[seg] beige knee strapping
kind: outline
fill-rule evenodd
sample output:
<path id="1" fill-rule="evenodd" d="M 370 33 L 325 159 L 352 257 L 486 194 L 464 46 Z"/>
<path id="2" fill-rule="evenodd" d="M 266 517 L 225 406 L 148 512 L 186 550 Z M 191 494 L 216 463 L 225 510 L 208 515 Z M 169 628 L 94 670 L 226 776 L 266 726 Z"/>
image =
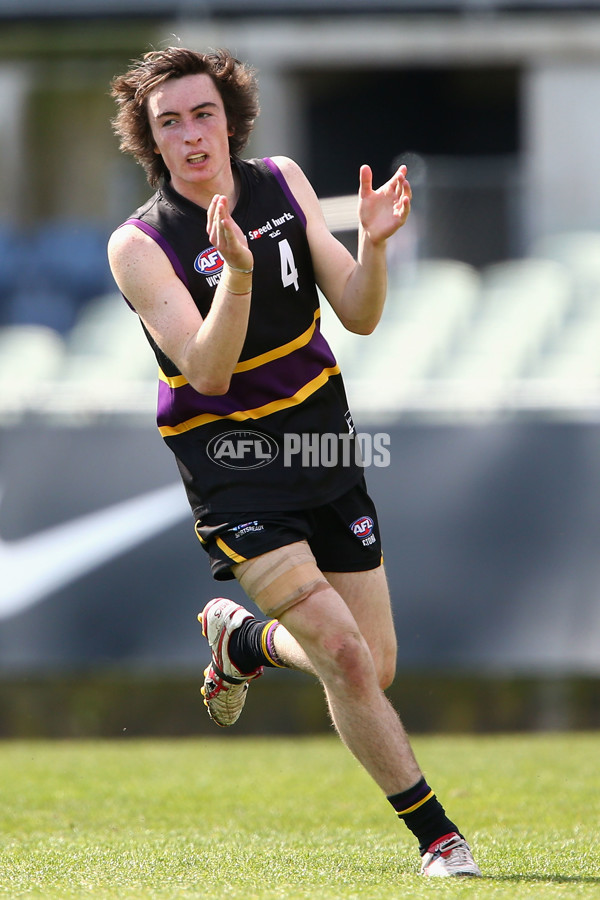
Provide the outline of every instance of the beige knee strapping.
<path id="1" fill-rule="evenodd" d="M 303 541 L 274 550 L 235 566 L 233 571 L 245 592 L 268 617 L 276 618 L 316 590 L 320 590 L 330 587 L 317 566 L 313 555 L 307 543 Z"/>

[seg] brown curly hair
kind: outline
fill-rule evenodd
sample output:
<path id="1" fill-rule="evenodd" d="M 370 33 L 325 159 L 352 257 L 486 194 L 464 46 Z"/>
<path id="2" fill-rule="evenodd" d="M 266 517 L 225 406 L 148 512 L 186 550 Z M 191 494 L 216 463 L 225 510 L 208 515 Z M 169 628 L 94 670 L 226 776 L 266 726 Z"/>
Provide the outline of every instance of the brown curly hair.
<path id="1" fill-rule="evenodd" d="M 205 53 L 177 47 L 168 48 L 147 53 L 139 60 L 135 60 L 129 70 L 111 81 L 111 93 L 118 105 L 118 112 L 111 124 L 120 140 L 120 150 L 131 154 L 144 169 L 150 186 L 156 187 L 162 177 L 168 174 L 162 157 L 154 152 L 155 146 L 148 117 L 146 100 L 151 91 L 167 80 L 197 74 L 209 74 L 222 98 L 229 128 L 233 132 L 229 139 L 230 154 L 238 157 L 245 147 L 259 112 L 257 83 L 254 69 L 234 58 L 227 49 L 219 49 Z"/>

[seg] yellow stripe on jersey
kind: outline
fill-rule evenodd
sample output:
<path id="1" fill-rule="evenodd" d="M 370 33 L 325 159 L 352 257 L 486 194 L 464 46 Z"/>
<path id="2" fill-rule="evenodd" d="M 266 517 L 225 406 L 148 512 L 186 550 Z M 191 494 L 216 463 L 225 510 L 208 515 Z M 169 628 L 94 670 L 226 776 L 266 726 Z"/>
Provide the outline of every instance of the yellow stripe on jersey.
<path id="1" fill-rule="evenodd" d="M 222 538 L 218 537 L 217 536 L 216 541 L 217 546 L 235 563 L 241 563 L 246 561 L 246 558 L 238 554 L 226 545 Z"/>
<path id="2" fill-rule="evenodd" d="M 320 309 L 316 309 L 313 322 L 309 328 L 302 334 L 295 339 L 270 351 L 268 351 L 253 358 L 238 363 L 234 370 L 233 374 L 250 370 L 264 364 L 283 357 L 308 344 L 312 338 L 316 327 L 316 322 L 320 315 Z"/>
<path id="3" fill-rule="evenodd" d="M 165 382 L 168 386 L 172 388 L 176 388 L 184 386 L 188 384 L 187 379 L 183 375 L 171 376 L 167 376 L 159 366 L 158 376 L 161 381 Z"/>
<path id="4" fill-rule="evenodd" d="M 283 357 L 308 344 L 312 338 L 315 330 L 317 320 L 320 316 L 320 308 L 315 311 L 313 322 L 307 330 L 292 341 L 250 359 L 238 363 L 232 373 L 235 374 L 251 370 L 267 363 Z M 182 375 L 168 376 L 159 368 L 159 379 L 166 383 L 170 388 L 177 388 L 187 385 L 189 381 Z"/>
<path id="5" fill-rule="evenodd" d="M 224 420 L 243 421 L 249 419 L 259 419 L 281 410 L 289 408 L 302 402 L 326 383 L 330 376 L 339 374 L 340 369 L 337 363 L 335 366 L 323 369 L 318 375 L 302 387 L 292 396 L 273 401 L 255 409 L 238 410 L 226 415 L 222 415 L 211 413 L 204 413 L 183 422 L 175 426 L 159 426 L 159 433 L 164 437 L 174 436 L 215 421 Z"/>

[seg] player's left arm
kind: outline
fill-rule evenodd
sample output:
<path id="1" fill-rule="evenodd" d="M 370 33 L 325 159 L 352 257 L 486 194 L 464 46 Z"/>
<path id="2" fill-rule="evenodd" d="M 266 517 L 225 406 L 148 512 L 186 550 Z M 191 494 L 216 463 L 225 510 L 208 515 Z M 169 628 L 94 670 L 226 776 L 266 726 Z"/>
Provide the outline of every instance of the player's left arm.
<path id="1" fill-rule="evenodd" d="M 361 166 L 358 202 L 359 230 L 358 250 L 356 261 L 348 251 L 328 230 L 317 196 L 305 175 L 296 163 L 286 158 L 275 159 L 307 218 L 307 232 L 317 283 L 345 327 L 352 332 L 367 334 L 372 332 L 380 319 L 385 300 L 387 285 L 386 242 L 405 222 L 410 211 L 411 193 L 405 166 L 401 166 L 388 182 L 376 191 L 372 186 L 372 174 L 369 166 Z"/>

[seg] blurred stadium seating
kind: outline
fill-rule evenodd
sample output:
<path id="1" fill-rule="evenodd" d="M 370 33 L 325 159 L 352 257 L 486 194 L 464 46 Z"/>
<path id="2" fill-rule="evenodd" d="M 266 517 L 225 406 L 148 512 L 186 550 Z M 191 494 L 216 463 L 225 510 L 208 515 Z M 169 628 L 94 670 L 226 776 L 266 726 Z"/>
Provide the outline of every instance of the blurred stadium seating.
<path id="1" fill-rule="evenodd" d="M 66 353 L 60 376 L 62 380 L 88 384 L 92 382 L 110 384 L 112 389 L 117 383 L 155 379 L 157 374 L 157 366 L 137 318 L 120 294 L 114 292 L 96 298 L 82 309 L 66 340 Z"/>
<path id="2" fill-rule="evenodd" d="M 388 302 L 379 330 L 370 339 L 348 334 L 326 308 L 323 314 L 323 330 L 330 338 L 346 377 L 352 406 L 358 411 L 375 415 L 492 413 L 525 411 L 552 415 L 587 413 L 600 404 L 600 232 L 554 234 L 537 243 L 526 258 L 493 264 L 480 270 L 454 260 L 421 260 L 405 266 L 405 272 L 391 272 Z"/>
<path id="3" fill-rule="evenodd" d="M 531 411 L 551 414 L 600 407 L 600 231 L 549 235 L 532 246 L 527 258 L 503 261 L 480 269 L 450 258 L 410 260 L 391 270 L 388 301 L 380 327 L 369 338 L 348 333 L 327 305 L 323 304 L 322 327 L 344 371 L 352 406 L 357 413 L 396 418 L 406 414 Z M 0 227 L 0 414 L 55 405 L 63 412 L 135 409 L 145 413 L 154 405 L 156 366 L 137 320 L 112 285 L 105 252 L 105 237 L 96 229 L 74 223 L 51 223 L 27 238 Z M 334 227 L 343 231 L 355 226 L 350 206 L 327 212 L 337 217 Z"/>
<path id="4" fill-rule="evenodd" d="M 63 338 L 54 330 L 44 325 L 34 324 L 14 325 L 0 327 L 0 383 L 8 393 L 11 385 L 22 383 L 33 384 L 55 378 L 59 373 L 63 363 L 65 350 Z"/>
<path id="5" fill-rule="evenodd" d="M 114 289 L 106 255 L 107 234 L 100 228 L 86 222 L 70 221 L 48 221 L 31 231 L 16 231 L 5 224 L 0 227 L 0 324 L 44 324 L 63 334 L 71 329 L 81 307 L 93 298 Z"/>
<path id="6" fill-rule="evenodd" d="M 572 287 L 567 273 L 559 264 L 549 260 L 535 259 L 524 259 L 495 264 L 483 270 L 476 308 L 467 333 L 440 373 L 444 377 L 481 381 L 488 379 L 524 378 L 550 339 L 558 334 L 568 313 L 572 298 Z"/>

